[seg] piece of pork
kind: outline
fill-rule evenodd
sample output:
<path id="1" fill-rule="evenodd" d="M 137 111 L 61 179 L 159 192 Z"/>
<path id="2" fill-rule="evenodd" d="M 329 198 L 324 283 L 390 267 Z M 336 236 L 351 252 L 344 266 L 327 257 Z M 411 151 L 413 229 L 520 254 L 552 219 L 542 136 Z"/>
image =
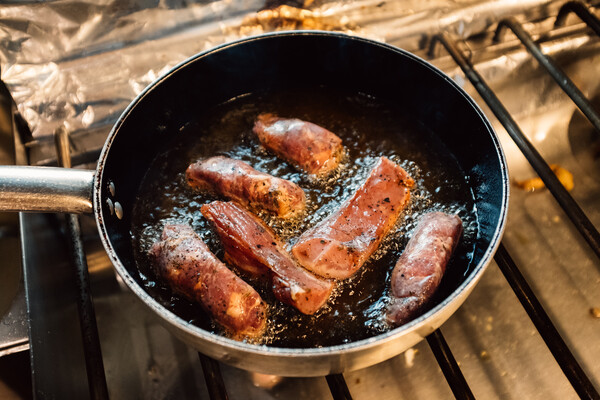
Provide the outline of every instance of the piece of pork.
<path id="1" fill-rule="evenodd" d="M 302 266 L 318 275 L 328 278 L 344 279 L 353 275 L 375 251 L 384 237 L 392 227 L 410 198 L 409 188 L 413 186 L 414 182 L 404 169 L 382 156 L 378 161 L 361 187 L 336 211 L 324 220 L 305 232 L 293 247 L 292 252 Z"/>
<path id="2" fill-rule="evenodd" d="M 211 316 L 215 321 L 226 329 L 232 337 L 237 339 L 248 338 L 256 338 L 262 335 L 266 329 L 267 307 L 257 292 L 228 268 L 210 251 L 206 245 L 190 226 L 173 224 L 165 226 L 160 240 L 153 244 L 150 254 L 154 260 L 158 274 L 169 284 L 173 291 L 194 302 L 198 302 Z"/>
<path id="3" fill-rule="evenodd" d="M 258 116 L 255 122 L 253 130 L 264 147 L 272 151 L 280 157 L 310 174 L 322 175 L 336 169 L 344 153 L 341 139 L 335 134 L 324 128 L 310 122 L 291 118 L 280 118 L 272 114 L 266 113 Z"/>
<path id="4" fill-rule="evenodd" d="M 245 162 L 221 156 L 217 156 L 191 164 L 187 169 L 186 174 L 189 185 L 202 190 L 209 190 L 257 210 L 266 210 L 282 218 L 289 218 L 304 210 L 306 201 L 305 193 L 299 186 L 292 182 L 256 170 Z"/>
<path id="5" fill-rule="evenodd" d="M 334 286 L 333 282 L 316 276 L 307 271 L 297 264 L 274 233 L 262 220 L 234 202 L 226 202 L 216 201 L 202 206 L 201 212 L 211 223 L 220 238 L 226 254 L 226 261 L 236 265 L 241 269 L 254 275 L 271 279 L 273 292 L 278 299 L 284 303 L 291 305 L 303 313 L 310 315 L 319 310 L 327 301 Z"/>
<path id="6" fill-rule="evenodd" d="M 433 212 L 425 215 L 421 218 L 412 236 L 392 272 L 390 296 L 391 300 L 386 313 L 387 320 L 394 325 L 401 325 L 414 318 L 433 295 L 437 289 L 445 272 L 448 263 L 462 233 L 462 221 L 458 216 L 439 212 Z"/>

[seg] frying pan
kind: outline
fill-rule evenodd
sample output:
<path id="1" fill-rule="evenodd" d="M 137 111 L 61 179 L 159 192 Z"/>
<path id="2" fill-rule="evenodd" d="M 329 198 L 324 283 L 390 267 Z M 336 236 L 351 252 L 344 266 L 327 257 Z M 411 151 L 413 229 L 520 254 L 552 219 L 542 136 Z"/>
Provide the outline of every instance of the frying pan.
<path id="1" fill-rule="evenodd" d="M 18 211 L 94 212 L 102 242 L 117 272 L 129 288 L 160 320 L 178 338 L 203 353 L 223 362 L 248 370 L 286 376 L 319 376 L 363 368 L 384 361 L 406 350 L 440 327 L 462 304 L 481 277 L 500 241 L 506 219 L 509 189 L 506 162 L 498 140 L 489 122 L 475 103 L 458 85 L 436 68 L 410 53 L 383 43 L 336 33 L 312 31 L 296 31 L 265 34 L 229 43 L 190 58 L 150 85 L 127 107 L 108 136 L 95 171 L 26 167 L 3 167 L 0 173 L 0 209 Z M 403 326 L 371 338 L 343 344 L 318 348 L 280 348 L 239 342 L 211 333 L 189 323 L 165 308 L 145 291 L 139 281 L 130 235 L 131 216 L 139 184 L 152 161 L 187 122 L 196 118 L 198 112 L 246 94 L 283 90 L 289 86 L 318 87 L 324 86 L 362 93 L 396 104 L 436 134 L 463 170 L 473 191 L 479 226 L 470 273 L 459 281 L 448 296 L 424 314 Z"/>

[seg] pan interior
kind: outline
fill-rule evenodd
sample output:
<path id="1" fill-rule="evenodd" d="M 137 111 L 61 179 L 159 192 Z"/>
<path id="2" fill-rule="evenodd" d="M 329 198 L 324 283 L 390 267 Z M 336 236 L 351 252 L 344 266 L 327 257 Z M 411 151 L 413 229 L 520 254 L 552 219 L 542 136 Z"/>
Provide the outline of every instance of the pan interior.
<path id="1" fill-rule="evenodd" d="M 190 191 L 185 185 L 182 173 L 190 162 L 212 155 L 224 154 L 247 161 L 258 169 L 295 181 L 308 191 L 313 213 L 292 227 L 270 220 L 284 237 L 291 242 L 304 229 L 332 210 L 362 182 L 377 155 L 388 155 L 407 169 L 418 181 L 410 208 L 375 259 L 368 263 L 357 277 L 345 283 L 330 306 L 315 318 L 304 317 L 285 306 L 277 304 L 267 344 L 285 347 L 310 347 L 340 344 L 375 335 L 388 329 L 378 316 L 385 302 L 388 276 L 418 216 L 430 208 L 459 213 L 466 223 L 466 233 L 445 277 L 436 302 L 446 298 L 477 270 L 487 249 L 497 238 L 506 196 L 504 185 L 505 173 L 499 149 L 490 127 L 470 100 L 445 77 L 421 61 L 403 52 L 362 40 L 331 34 L 277 35 L 251 40 L 203 55 L 183 65 L 141 95 L 116 125 L 103 154 L 101 193 L 102 219 L 118 261 L 117 270 L 131 279 L 129 283 L 151 294 L 157 301 L 183 319 L 211 332 L 217 330 L 199 308 L 176 297 L 159 281 L 154 279 L 145 251 L 167 219 L 191 223 L 219 256 L 220 250 L 217 241 L 197 211 L 210 197 Z M 253 120 L 258 113 L 266 111 L 313 121 L 337 133 L 349 151 L 345 166 L 327 183 L 315 183 L 260 148 L 250 133 Z M 106 198 L 121 205 L 123 213 L 121 220 L 109 214 Z M 262 295 L 269 297 L 269 291 L 259 286 Z M 340 314 L 343 323 L 329 317 Z M 292 322 L 283 327 L 282 320 Z"/>
<path id="2" fill-rule="evenodd" d="M 324 87 L 244 96 L 210 110 L 185 127 L 179 138 L 154 160 L 141 184 L 132 219 L 132 243 L 144 287 L 167 308 L 191 323 L 213 332 L 220 331 L 199 307 L 172 294 L 165 282 L 155 277 L 148 251 L 159 238 L 165 223 L 191 224 L 216 255 L 223 259 L 223 253 L 218 239 L 200 212 L 201 205 L 220 198 L 213 194 L 190 189 L 186 183 L 185 170 L 190 163 L 217 155 L 223 155 L 244 161 L 258 169 L 295 182 L 305 190 L 309 200 L 307 213 L 289 222 L 263 213 L 263 217 L 282 239 L 292 244 L 301 233 L 336 209 L 358 188 L 380 156 L 386 156 L 405 168 L 418 184 L 411 191 L 411 201 L 395 227 L 375 254 L 356 276 L 341 283 L 326 306 L 315 315 L 306 316 L 274 299 L 269 283 L 248 279 L 270 306 L 268 332 L 259 343 L 285 347 L 309 347 L 337 345 L 370 337 L 391 329 L 385 321 L 383 313 L 387 300 L 391 271 L 419 217 L 425 212 L 439 210 L 459 214 L 465 226 L 463 238 L 439 294 L 444 298 L 468 274 L 478 230 L 473 194 L 457 161 L 436 136 L 403 110 L 360 94 L 346 94 Z M 339 170 L 326 178 L 315 180 L 264 150 L 251 132 L 256 115 L 265 111 L 315 122 L 337 133 L 343 140 L 347 155 Z"/>

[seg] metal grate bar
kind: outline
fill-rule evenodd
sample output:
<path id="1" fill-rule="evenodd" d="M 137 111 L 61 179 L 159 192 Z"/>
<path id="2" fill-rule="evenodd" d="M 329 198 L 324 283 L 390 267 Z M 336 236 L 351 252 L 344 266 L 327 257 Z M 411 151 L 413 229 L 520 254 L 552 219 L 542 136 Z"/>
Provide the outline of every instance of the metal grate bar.
<path id="1" fill-rule="evenodd" d="M 539 332 L 548 347 L 564 373 L 579 396 L 583 399 L 600 399 L 600 394 L 596 390 L 587 376 L 573 355 L 539 302 L 530 287 L 503 245 L 501 244 L 498 249 L 494 258 L 508 282 Z"/>
<path id="2" fill-rule="evenodd" d="M 556 18 L 554 27 L 560 27 L 564 24 L 568 15 L 573 12 L 593 30 L 596 34 L 596 35 L 600 36 L 600 20 L 593 14 L 590 11 L 582 2 L 578 1 L 569 1 L 562 6 Z"/>
<path id="3" fill-rule="evenodd" d="M 66 216 L 67 230 L 69 235 L 71 255 L 76 271 L 77 297 L 77 304 L 79 315 L 89 391 L 91 399 L 108 399 L 108 392 L 94 307 L 90 288 L 88 267 L 82 241 L 78 215 L 69 214 Z M 59 162 L 60 166 L 70 168 L 71 164 L 69 149 L 69 141 L 67 129 L 59 128 L 55 133 L 55 139 Z"/>
<path id="4" fill-rule="evenodd" d="M 102 148 L 99 149 L 95 149 L 77 154 L 73 155 L 71 159 L 73 166 L 78 166 L 86 164 L 97 164 Z M 58 159 L 48 159 L 37 163 L 36 166 L 58 166 Z"/>
<path id="5" fill-rule="evenodd" d="M 426 338 L 429 345 L 436 358 L 449 385 L 454 395 L 458 399 L 475 399 L 475 398 L 458 365 L 451 351 L 440 330 L 438 328 Z"/>
<path id="6" fill-rule="evenodd" d="M 514 18 L 510 17 L 500 21 L 496 30 L 494 41 L 500 41 L 507 27 L 511 30 L 533 56 L 548 72 L 557 83 L 573 101 L 588 119 L 600 134 L 600 117 L 591 104 L 583 94 L 553 60 L 542 52 L 541 48 L 523 28 L 521 24 Z"/>
<path id="7" fill-rule="evenodd" d="M 440 41 L 485 101 L 512 138 L 564 211 L 594 252 L 600 259 L 600 234 L 577 203 L 563 186 L 539 153 L 523 133 L 509 113 L 462 52 L 458 48 L 455 41 L 445 32 L 434 37 L 431 42 L 430 53 L 433 54 L 435 44 Z"/>
<path id="8" fill-rule="evenodd" d="M 334 400 L 351 400 L 352 398 L 348 388 L 345 380 L 342 374 L 334 374 L 326 376 L 326 379 Z"/>
<path id="9" fill-rule="evenodd" d="M 222 376 L 219 365 L 217 361 L 201 353 L 198 353 L 202 367 L 210 399 L 213 400 L 228 400 L 228 396 Z"/>

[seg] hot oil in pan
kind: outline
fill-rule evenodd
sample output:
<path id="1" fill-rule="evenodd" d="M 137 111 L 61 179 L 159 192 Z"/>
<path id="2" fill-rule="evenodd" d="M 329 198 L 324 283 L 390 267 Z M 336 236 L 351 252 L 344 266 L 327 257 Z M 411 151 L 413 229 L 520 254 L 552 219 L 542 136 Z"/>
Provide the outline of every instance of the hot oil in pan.
<path id="1" fill-rule="evenodd" d="M 307 316 L 276 300 L 266 284 L 250 282 L 270 305 L 269 332 L 261 343 L 283 347 L 314 347 L 341 344 L 373 336 L 390 329 L 381 316 L 387 300 L 390 274 L 420 216 L 427 211 L 440 210 L 458 214 L 463 221 L 465 231 L 435 299 L 444 299 L 467 276 L 477 235 L 477 219 L 472 192 L 456 161 L 433 134 L 401 110 L 364 95 L 349 96 L 323 89 L 316 92 L 314 88 L 309 91 L 290 91 L 267 96 L 251 95 L 233 100 L 212 110 L 186 126 L 173 147 L 155 159 L 142 183 L 132 222 L 132 236 L 143 283 L 147 291 L 180 317 L 209 331 L 220 332 L 198 305 L 192 304 L 174 295 L 163 282 L 156 278 L 146 253 L 159 236 L 166 223 L 189 223 L 221 260 L 224 256 L 218 239 L 200 212 L 200 206 L 218 197 L 190 189 L 186 184 L 185 170 L 191 162 L 217 155 L 224 155 L 245 161 L 257 169 L 295 182 L 304 189 L 309 200 L 306 213 L 293 221 L 282 221 L 265 213 L 260 215 L 291 246 L 301 233 L 336 209 L 360 186 L 379 157 L 386 156 L 401 165 L 417 182 L 411 193 L 410 204 L 375 254 L 355 276 L 341 283 L 328 304 L 313 316 Z M 261 112 L 272 112 L 284 117 L 294 117 L 313 122 L 332 131 L 342 138 L 347 156 L 341 167 L 326 179 L 314 180 L 261 148 L 252 131 L 254 120 Z"/>

